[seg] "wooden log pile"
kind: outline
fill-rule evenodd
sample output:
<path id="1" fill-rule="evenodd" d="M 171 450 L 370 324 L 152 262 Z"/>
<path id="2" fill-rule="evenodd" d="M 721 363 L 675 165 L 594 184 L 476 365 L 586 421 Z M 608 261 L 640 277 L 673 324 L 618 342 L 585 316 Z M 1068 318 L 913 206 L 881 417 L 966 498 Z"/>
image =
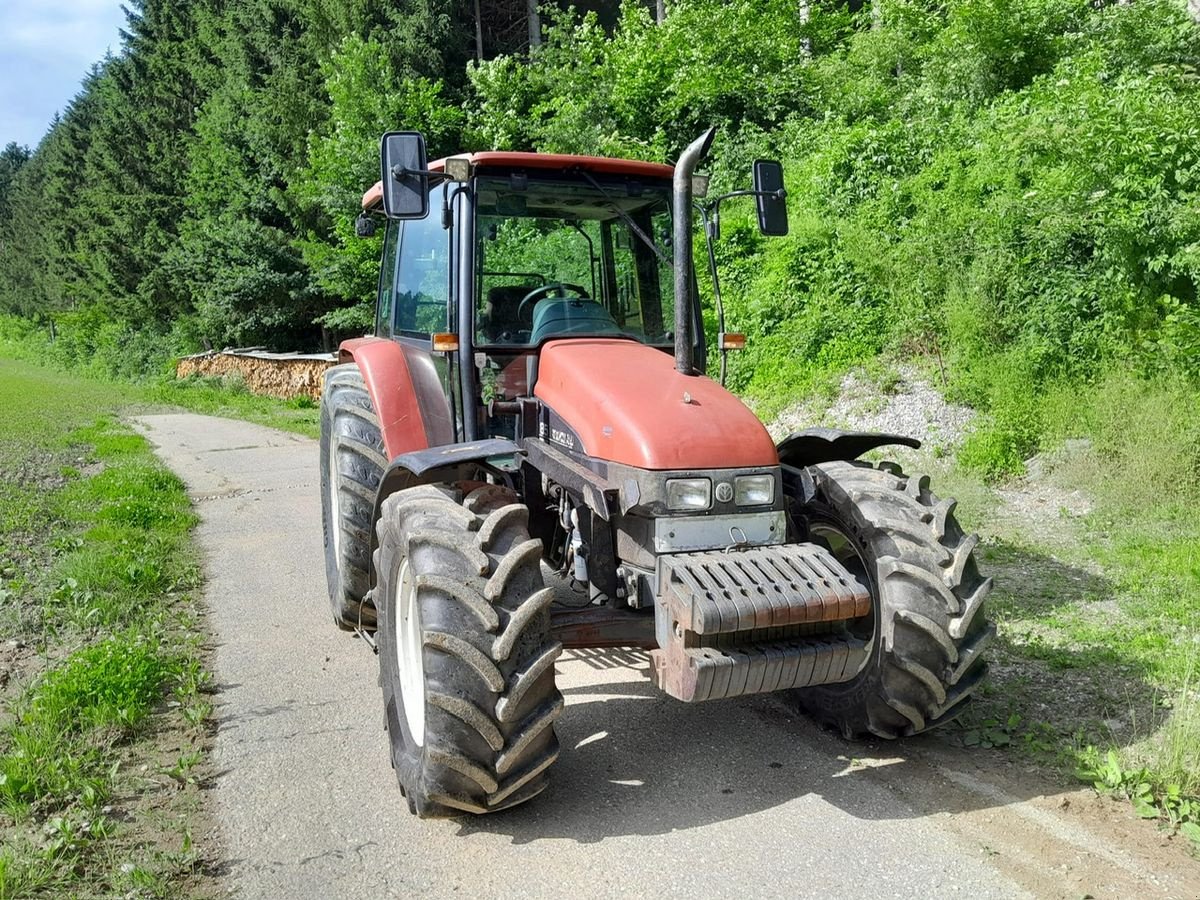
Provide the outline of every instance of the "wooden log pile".
<path id="1" fill-rule="evenodd" d="M 325 370 L 336 363 L 336 354 L 271 353 L 259 348 L 244 348 L 205 353 L 182 358 L 177 363 L 176 374 L 180 379 L 192 376 L 217 377 L 229 380 L 240 380 L 250 392 L 282 399 L 306 396 L 314 400 L 320 400 Z"/>

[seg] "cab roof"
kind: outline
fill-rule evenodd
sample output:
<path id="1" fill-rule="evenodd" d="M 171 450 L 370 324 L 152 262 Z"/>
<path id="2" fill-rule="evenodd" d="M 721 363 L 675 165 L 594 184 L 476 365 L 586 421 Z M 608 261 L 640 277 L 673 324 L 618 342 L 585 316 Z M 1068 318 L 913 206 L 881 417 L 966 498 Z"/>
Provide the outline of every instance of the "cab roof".
<path id="1" fill-rule="evenodd" d="M 580 169 L 599 174 L 620 174 L 654 178 L 672 178 L 675 169 L 669 165 L 632 160 L 574 155 L 519 152 L 488 151 L 461 155 L 468 157 L 474 170 L 557 169 L 561 170 Z M 382 203 L 382 182 L 377 182 L 362 196 L 362 207 L 366 212 L 380 207 Z M 443 171 L 445 159 L 439 159 L 428 164 L 431 171 Z"/>

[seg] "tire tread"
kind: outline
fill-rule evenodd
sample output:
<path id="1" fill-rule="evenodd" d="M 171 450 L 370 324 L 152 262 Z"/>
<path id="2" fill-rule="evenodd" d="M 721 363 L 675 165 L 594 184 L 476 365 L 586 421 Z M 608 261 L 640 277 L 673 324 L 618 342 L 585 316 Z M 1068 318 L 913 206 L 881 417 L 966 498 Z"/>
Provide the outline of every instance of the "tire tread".
<path id="1" fill-rule="evenodd" d="M 939 500 L 930 490 L 927 476 L 905 476 L 893 463 L 875 467 L 861 461 L 838 461 L 811 466 L 821 508 L 832 511 L 856 533 L 872 561 L 878 609 L 875 634 L 880 642 L 869 668 L 848 682 L 800 690 L 800 703 L 819 720 L 850 737 L 874 736 L 888 739 L 913 734 L 950 721 L 964 709 L 987 672 L 982 653 L 996 632 L 982 613 L 992 582 L 978 574 L 973 558 L 979 537 L 964 534 L 954 517 L 955 500 Z"/>

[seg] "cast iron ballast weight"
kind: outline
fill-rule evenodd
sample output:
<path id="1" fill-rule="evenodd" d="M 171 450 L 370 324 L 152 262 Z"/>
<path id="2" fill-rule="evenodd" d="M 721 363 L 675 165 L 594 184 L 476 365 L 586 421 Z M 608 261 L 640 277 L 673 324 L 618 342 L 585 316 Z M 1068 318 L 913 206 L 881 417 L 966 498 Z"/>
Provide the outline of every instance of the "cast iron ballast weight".
<path id="1" fill-rule="evenodd" d="M 554 723 L 565 706 L 555 683 L 555 662 L 564 648 L 635 647 L 649 651 L 653 684 L 682 702 L 784 691 L 815 719 L 851 738 L 908 736 L 946 722 L 962 712 L 986 673 L 983 651 L 994 633 L 982 610 L 991 582 L 981 577 L 951 500 L 938 500 L 925 478 L 858 458 L 885 445 L 919 446 L 908 437 L 809 429 L 775 443 L 751 411 L 707 374 L 708 352 L 692 260 L 695 212 L 700 211 L 716 293 L 720 204 L 753 196 L 762 233 L 787 234 L 786 190 L 779 163 L 755 161 L 753 187 L 704 200 L 706 179 L 696 174 L 715 137 L 711 129 L 686 148 L 675 166 L 615 159 L 482 151 L 428 162 L 420 133 L 392 132 L 381 140 L 381 181 L 365 193 L 357 233 L 385 225 L 374 336 L 344 342 L 326 379 L 321 410 L 321 480 L 327 577 L 334 621 L 376 646 L 392 762 L 411 811 L 421 816 L 492 812 L 524 802 L 543 790 L 559 752 Z M 717 296 L 720 362 L 746 338 L 728 332 Z"/>

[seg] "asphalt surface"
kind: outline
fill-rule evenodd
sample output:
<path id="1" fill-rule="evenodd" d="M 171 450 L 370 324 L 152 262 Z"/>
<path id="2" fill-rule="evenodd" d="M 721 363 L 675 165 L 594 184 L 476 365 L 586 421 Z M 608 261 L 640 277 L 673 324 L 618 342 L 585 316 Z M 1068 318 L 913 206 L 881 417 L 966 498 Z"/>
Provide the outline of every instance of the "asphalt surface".
<path id="1" fill-rule="evenodd" d="M 1141 883 L 1154 897 L 1176 893 L 1149 864 L 1049 812 L 1053 798 L 1030 803 L 975 773 L 917 759 L 902 746 L 857 747 L 818 730 L 773 696 L 688 706 L 655 694 L 646 677 L 647 657 L 638 651 L 579 651 L 563 654 L 556 671 L 568 707 L 557 725 L 563 750 L 548 790 L 528 805 L 490 817 L 423 822 L 409 815 L 389 765 L 375 659 L 366 644 L 332 626 L 324 581 L 316 442 L 245 423 L 193 415 L 143 416 L 137 424 L 186 483 L 202 520 L 197 533 L 208 577 L 205 595 L 214 640 L 218 727 L 211 804 L 220 831 L 222 889 L 245 898 L 520 897 L 693 895 L 709 897 L 1015 897 L 1045 895 L 1060 871 L 1064 896 L 1096 891 L 1097 872 L 1110 871 L 1113 891 Z M 1041 843 L 1062 845 L 1064 863 L 1033 861 Z"/>

